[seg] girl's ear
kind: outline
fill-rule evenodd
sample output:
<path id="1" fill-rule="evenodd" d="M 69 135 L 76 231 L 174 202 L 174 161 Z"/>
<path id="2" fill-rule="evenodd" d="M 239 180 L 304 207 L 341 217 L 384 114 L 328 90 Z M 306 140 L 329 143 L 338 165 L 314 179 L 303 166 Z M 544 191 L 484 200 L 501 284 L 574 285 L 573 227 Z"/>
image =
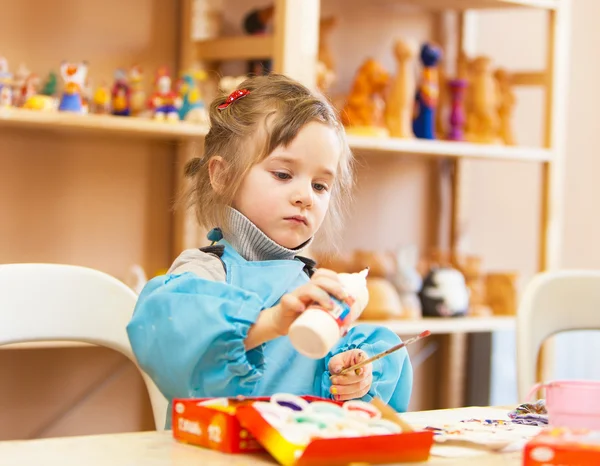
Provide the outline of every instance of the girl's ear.
<path id="1" fill-rule="evenodd" d="M 227 172 L 228 167 L 226 161 L 222 157 L 218 156 L 213 156 L 208 162 L 208 169 L 210 181 L 212 187 L 216 193 L 221 194 L 223 191 L 226 184 Z"/>

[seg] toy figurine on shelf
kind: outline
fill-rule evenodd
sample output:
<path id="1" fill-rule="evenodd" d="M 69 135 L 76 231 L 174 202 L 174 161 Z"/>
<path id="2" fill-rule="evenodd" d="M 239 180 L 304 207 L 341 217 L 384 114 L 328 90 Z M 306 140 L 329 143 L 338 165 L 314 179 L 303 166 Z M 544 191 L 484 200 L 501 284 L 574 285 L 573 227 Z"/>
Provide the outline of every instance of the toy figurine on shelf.
<path id="1" fill-rule="evenodd" d="M 469 307 L 469 298 L 470 294 L 465 282 L 464 276 L 456 269 L 452 267 L 433 267 L 424 279 L 422 288 L 419 294 L 421 301 L 423 315 L 433 317 L 448 317 L 461 316 L 467 314 Z"/>
<path id="2" fill-rule="evenodd" d="M 423 66 L 421 78 L 417 88 L 415 107 L 415 114 L 413 122 L 413 130 L 416 137 L 424 139 L 436 139 L 435 128 L 436 117 L 435 117 L 439 94 L 438 81 L 438 63 L 441 57 L 441 50 L 437 47 L 431 44 L 426 43 L 421 48 L 420 58 Z"/>
<path id="3" fill-rule="evenodd" d="M 0 108 L 3 108 L 12 106 L 12 98 L 13 94 L 12 85 L 12 75 L 9 71 L 8 61 L 4 57 L 0 57 Z"/>
<path id="4" fill-rule="evenodd" d="M 469 110 L 467 114 L 467 131 L 466 138 L 472 142 L 485 143 L 494 143 L 498 142 L 497 94 L 496 83 L 491 70 L 491 60 L 487 57 L 481 56 L 476 58 L 470 63 L 469 72 L 470 76 L 469 97 Z"/>
<path id="5" fill-rule="evenodd" d="M 181 105 L 181 100 L 171 87 L 172 83 L 170 75 L 166 67 L 161 67 L 158 71 L 156 76 L 155 85 L 156 89 L 151 99 L 151 102 L 154 113 L 153 118 L 157 120 L 179 121 L 179 115 L 178 110 Z"/>
<path id="6" fill-rule="evenodd" d="M 465 139 L 464 130 L 464 125 L 466 120 L 465 107 L 465 94 L 468 83 L 465 79 L 461 79 L 460 78 L 449 80 L 448 85 L 450 93 L 451 107 L 449 118 L 449 123 L 448 140 L 455 141 L 462 141 Z"/>
<path id="7" fill-rule="evenodd" d="M 58 78 L 56 73 L 52 70 L 48 75 L 44 84 L 40 92 L 41 95 L 49 96 L 53 97 L 57 95 Z"/>
<path id="8" fill-rule="evenodd" d="M 111 114 L 111 91 L 108 85 L 104 81 L 100 86 L 96 88 L 92 100 L 92 105 L 91 112 L 97 114 Z"/>
<path id="9" fill-rule="evenodd" d="M 20 91 L 19 100 L 20 106 L 24 106 L 25 103 L 32 97 L 38 93 L 38 89 L 40 84 L 40 78 L 35 74 L 31 73 L 25 80 L 22 87 Z"/>
<path id="10" fill-rule="evenodd" d="M 145 107 L 147 99 L 146 93 L 144 90 L 143 83 L 144 75 L 142 67 L 138 65 L 131 67 L 129 74 L 129 83 L 131 91 L 130 108 L 131 106 L 131 115 L 136 116 L 141 116 L 145 111 Z"/>
<path id="11" fill-rule="evenodd" d="M 341 113 L 343 123 L 348 133 L 375 136 L 387 136 L 388 132 L 380 123 L 382 119 L 379 102 L 381 102 L 389 84 L 389 74 L 375 59 L 369 58 L 362 65 L 358 71 L 344 107 Z"/>
<path id="12" fill-rule="evenodd" d="M 114 74 L 114 78 L 115 80 L 111 92 L 111 98 L 112 114 L 118 116 L 129 116 L 131 111 L 131 89 L 127 80 L 127 75 L 124 69 L 117 69 Z"/>
<path id="13" fill-rule="evenodd" d="M 253 35 L 263 35 L 267 33 L 267 30 L 272 21 L 274 13 L 274 6 L 271 5 L 264 8 L 256 9 L 248 13 L 245 17 L 243 27 L 246 33 Z M 264 59 L 262 60 L 252 60 L 248 62 L 248 73 L 255 75 L 265 75 L 270 73 L 272 69 L 272 59 Z"/>
<path id="14" fill-rule="evenodd" d="M 516 98 L 512 87 L 511 76 L 505 69 L 498 69 L 494 74 L 497 83 L 498 95 L 498 104 L 497 109 L 499 121 L 499 138 L 507 145 L 515 145 L 515 139 L 511 124 L 511 122 L 516 102 Z"/>
<path id="15" fill-rule="evenodd" d="M 21 63 L 14 76 L 12 84 L 13 89 L 13 105 L 17 107 L 21 107 L 24 103 L 23 96 L 23 90 L 27 79 L 31 74 L 31 72 L 25 64 Z"/>
<path id="16" fill-rule="evenodd" d="M 179 110 L 179 116 L 181 120 L 197 123 L 208 123 L 208 116 L 202 96 L 200 84 L 206 80 L 207 76 L 204 70 L 197 71 L 184 74 L 178 83 L 178 92 L 182 100 L 182 104 Z"/>
<path id="17" fill-rule="evenodd" d="M 60 73 L 64 82 L 63 93 L 60 100 L 59 110 L 79 113 L 83 113 L 82 93 L 88 70 L 87 62 L 75 63 L 62 62 L 60 69 Z"/>
<path id="18" fill-rule="evenodd" d="M 397 63 L 397 74 L 392 80 L 390 92 L 386 102 L 385 115 L 385 119 L 387 128 L 391 137 L 406 138 L 410 138 L 414 137 L 412 126 L 413 101 L 415 93 L 414 60 L 416 53 L 416 46 L 412 43 L 399 40 L 395 43 L 394 52 Z"/>
<path id="19" fill-rule="evenodd" d="M 418 295 L 423 283 L 422 278 L 417 269 L 419 257 L 418 256 L 418 248 L 415 246 L 404 246 L 398 250 L 396 273 L 394 279 L 394 283 L 398 291 L 403 310 L 406 317 L 417 319 L 422 317 L 421 302 Z"/>

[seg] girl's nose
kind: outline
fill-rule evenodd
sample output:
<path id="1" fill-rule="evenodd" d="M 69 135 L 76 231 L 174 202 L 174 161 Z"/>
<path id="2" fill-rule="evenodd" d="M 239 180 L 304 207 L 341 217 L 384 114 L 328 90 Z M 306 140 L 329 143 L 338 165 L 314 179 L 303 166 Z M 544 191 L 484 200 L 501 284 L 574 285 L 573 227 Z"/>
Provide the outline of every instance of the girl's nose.
<path id="1" fill-rule="evenodd" d="M 293 204 L 299 206 L 308 207 L 312 205 L 313 197 L 312 188 L 312 184 L 309 184 L 308 188 L 304 186 L 298 186 L 293 196 Z"/>

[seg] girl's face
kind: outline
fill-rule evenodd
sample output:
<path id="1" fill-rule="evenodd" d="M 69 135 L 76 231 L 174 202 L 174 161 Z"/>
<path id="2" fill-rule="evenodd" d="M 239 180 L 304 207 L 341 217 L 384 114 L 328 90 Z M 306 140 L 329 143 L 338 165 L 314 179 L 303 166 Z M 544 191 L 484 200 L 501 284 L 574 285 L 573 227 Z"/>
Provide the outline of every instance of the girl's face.
<path id="1" fill-rule="evenodd" d="M 312 237 L 320 227 L 326 215 L 341 153 L 341 148 L 338 136 L 335 130 L 324 124 L 312 121 L 302 128 L 294 140 L 286 147 L 279 146 L 262 161 L 253 166 L 244 179 L 234 199 L 233 206 L 250 220 L 271 239 L 282 246 L 292 249 L 298 247 Z"/>

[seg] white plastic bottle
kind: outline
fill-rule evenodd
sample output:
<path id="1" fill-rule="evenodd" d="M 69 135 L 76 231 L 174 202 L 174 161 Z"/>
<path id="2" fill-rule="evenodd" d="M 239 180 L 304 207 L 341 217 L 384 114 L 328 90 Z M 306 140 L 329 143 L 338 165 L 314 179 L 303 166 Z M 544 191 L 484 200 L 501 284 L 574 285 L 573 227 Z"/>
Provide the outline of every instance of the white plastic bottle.
<path id="1" fill-rule="evenodd" d="M 351 311 L 350 304 L 331 297 L 335 305 L 333 310 L 326 310 L 316 305 L 311 306 L 300 315 L 289 328 L 288 336 L 292 344 L 297 351 L 305 356 L 315 359 L 322 359 L 346 332 L 350 323 Z M 350 274 L 340 273 L 339 277 L 347 293 L 356 303 L 360 315 L 366 306 L 369 298 L 366 279 L 368 272 L 368 268 L 360 272 Z"/>

